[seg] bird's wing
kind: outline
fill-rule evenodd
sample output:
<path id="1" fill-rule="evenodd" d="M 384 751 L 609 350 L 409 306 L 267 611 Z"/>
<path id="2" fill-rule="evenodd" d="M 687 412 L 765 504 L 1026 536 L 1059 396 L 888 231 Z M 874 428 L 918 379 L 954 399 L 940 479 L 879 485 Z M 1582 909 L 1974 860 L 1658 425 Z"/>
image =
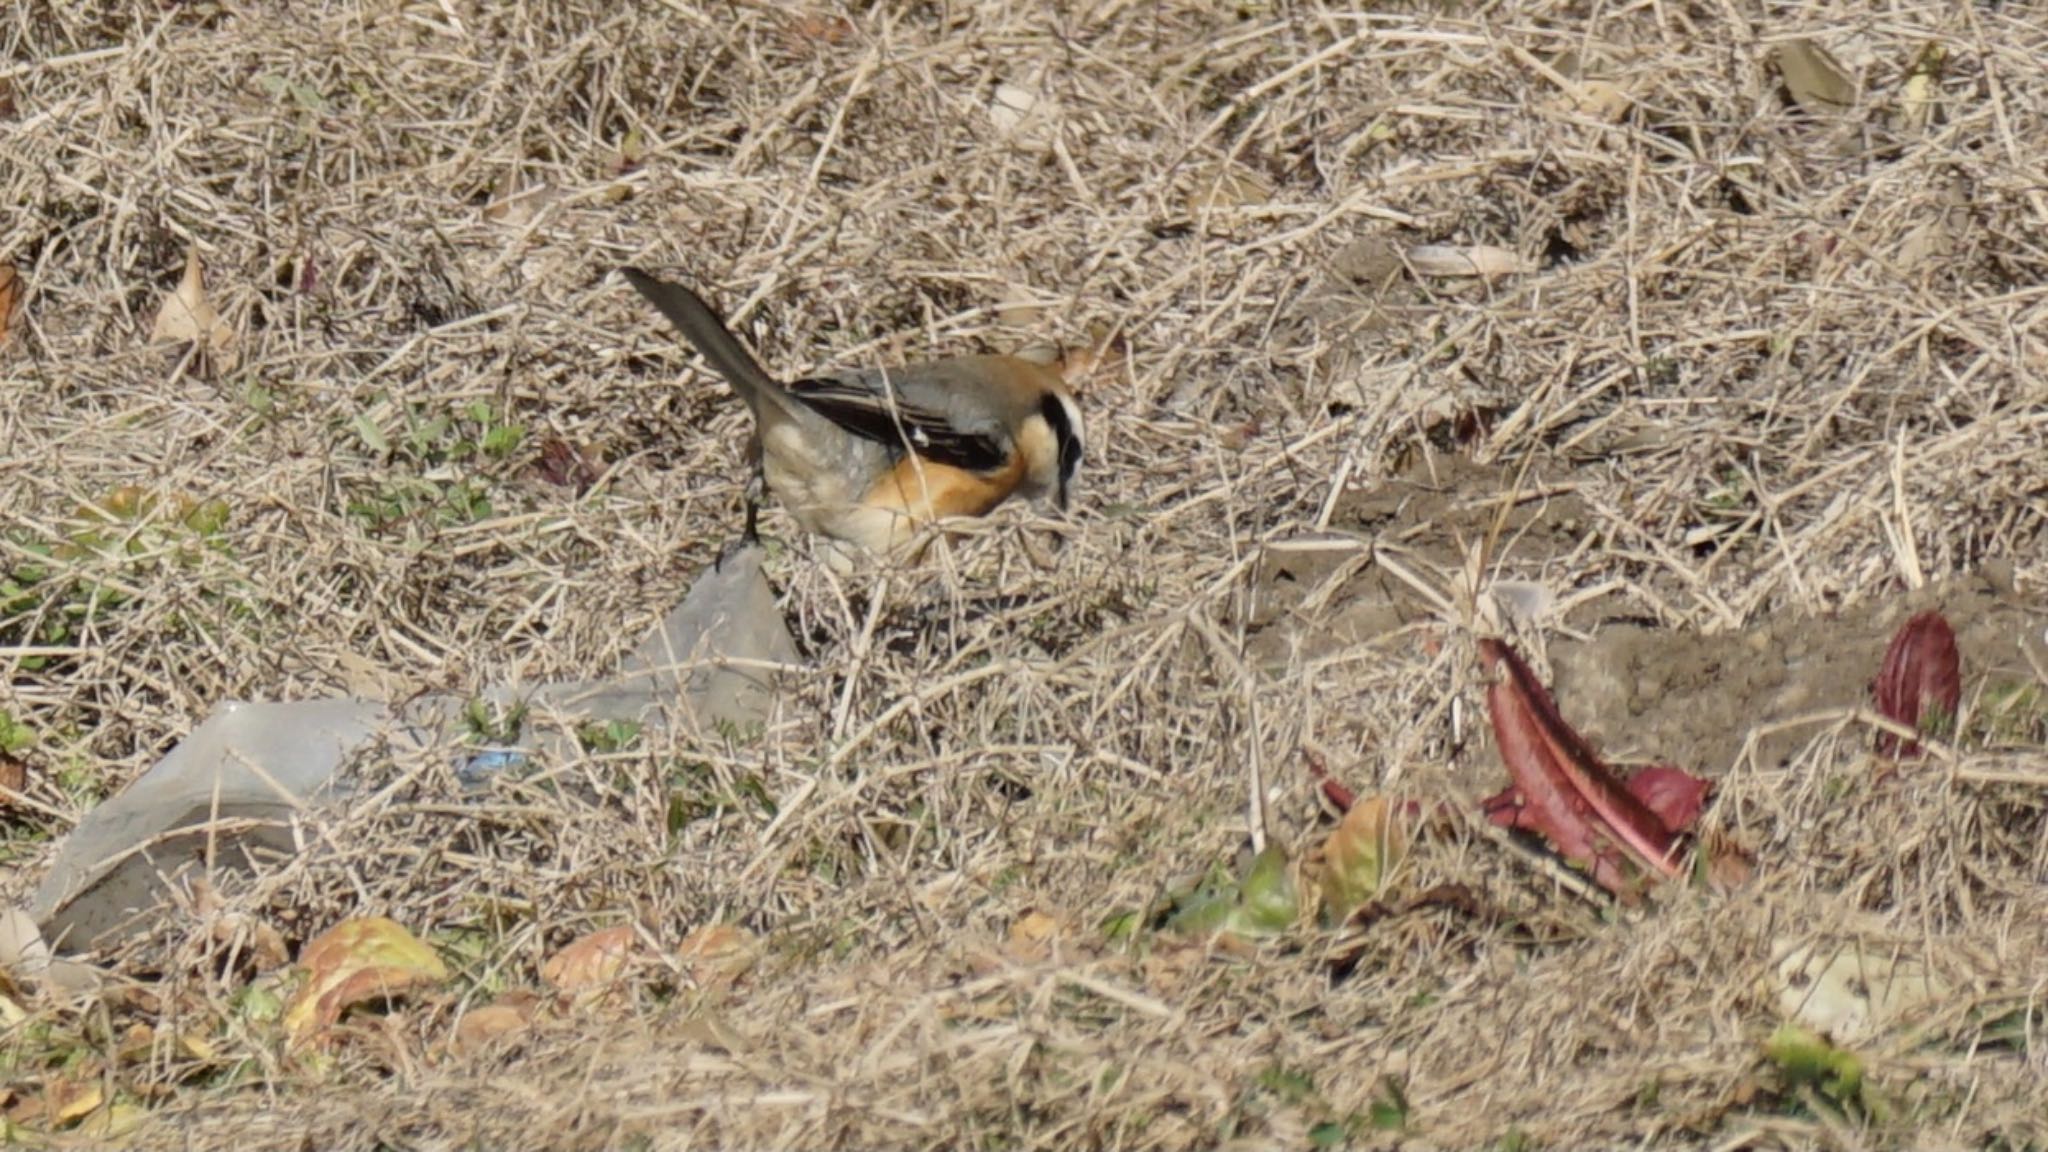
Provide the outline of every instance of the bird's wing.
<path id="1" fill-rule="evenodd" d="M 965 427 L 931 397 L 920 403 L 915 379 L 899 378 L 885 379 L 882 374 L 866 372 L 798 380 L 786 385 L 789 392 L 839 427 L 896 451 L 907 448 L 924 459 L 977 472 L 997 472 L 1008 462 L 1011 449 L 1008 436 L 994 422 Z"/>

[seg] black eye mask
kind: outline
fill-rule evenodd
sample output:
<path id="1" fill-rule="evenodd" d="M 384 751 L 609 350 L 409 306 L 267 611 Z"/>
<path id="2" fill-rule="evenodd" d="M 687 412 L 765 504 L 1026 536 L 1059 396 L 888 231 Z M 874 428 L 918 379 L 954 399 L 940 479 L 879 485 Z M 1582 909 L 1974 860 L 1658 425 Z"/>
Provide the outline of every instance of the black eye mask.
<path id="1" fill-rule="evenodd" d="M 1066 507 L 1068 486 L 1077 472 L 1084 454 L 1084 445 L 1073 424 L 1066 407 L 1058 396 L 1048 393 L 1041 399 L 1040 413 L 1054 434 L 1058 445 L 1058 485 L 1056 499 L 1062 510 Z"/>

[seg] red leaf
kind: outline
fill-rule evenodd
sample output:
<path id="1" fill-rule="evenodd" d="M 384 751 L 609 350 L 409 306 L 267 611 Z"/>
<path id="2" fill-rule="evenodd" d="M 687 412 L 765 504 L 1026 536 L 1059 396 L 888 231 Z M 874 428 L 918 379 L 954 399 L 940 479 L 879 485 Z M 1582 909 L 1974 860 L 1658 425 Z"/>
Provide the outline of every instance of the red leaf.
<path id="1" fill-rule="evenodd" d="M 1689 828 L 1702 810 L 1713 787 L 1710 783 L 1669 764 L 1656 764 L 1638 772 L 1628 780 L 1626 788 L 1654 814 L 1668 831 L 1677 834 Z"/>
<path id="2" fill-rule="evenodd" d="M 1708 786 L 1666 766 L 1646 771 L 1641 784 L 1622 785 L 1585 741 L 1560 716 L 1551 697 L 1511 647 L 1497 640 L 1479 641 L 1481 665 L 1496 675 L 1487 697 L 1496 740 L 1515 786 L 1484 804 L 1489 819 L 1498 824 L 1534 830 L 1549 839 L 1567 859 L 1591 866 L 1595 880 L 1618 895 L 1628 896 L 1634 887 L 1622 865 L 1630 860 L 1662 877 L 1677 877 L 1676 834 L 1698 811 Z"/>
<path id="3" fill-rule="evenodd" d="M 1356 801 L 1356 793 L 1329 773 L 1324 759 L 1317 751 L 1303 747 L 1302 754 L 1312 776 L 1317 782 L 1325 797 L 1339 813 L 1348 813 Z"/>
<path id="4" fill-rule="evenodd" d="M 1928 732 L 1953 723 L 1960 705 L 1960 659 L 1953 630 L 1941 612 L 1931 610 L 1912 617 L 1896 633 L 1886 651 L 1874 686 L 1877 708 L 1884 717 L 1916 731 Z M 1921 748 L 1917 741 L 1904 742 L 1889 732 L 1879 734 L 1879 753 L 1903 759 L 1919 757 Z"/>
<path id="5" fill-rule="evenodd" d="M 1674 836 L 1685 832 L 1698 817 L 1712 791 L 1712 783 L 1667 764 L 1658 764 L 1642 770 L 1629 778 L 1625 786 L 1659 821 Z M 1501 827 L 1518 830 L 1537 830 L 1518 787 L 1511 785 L 1482 802 L 1482 811 L 1491 822 Z"/>

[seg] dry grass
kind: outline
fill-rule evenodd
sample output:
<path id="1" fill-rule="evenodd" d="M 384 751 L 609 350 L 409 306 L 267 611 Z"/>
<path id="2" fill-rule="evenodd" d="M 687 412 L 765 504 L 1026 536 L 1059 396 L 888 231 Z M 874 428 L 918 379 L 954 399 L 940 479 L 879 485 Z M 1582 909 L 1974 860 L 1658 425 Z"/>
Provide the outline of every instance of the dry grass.
<path id="1" fill-rule="evenodd" d="M 714 290 L 775 370 L 1121 332 L 1133 355 L 1085 395 L 1095 445 L 1080 509 L 1061 526 L 1012 510 L 917 573 L 836 583 L 793 538 L 774 569 L 816 664 L 760 739 L 661 735 L 465 799 L 445 762 L 366 762 L 378 793 L 275 874 L 179 911 L 109 965 L 154 987 L 105 1007 L 44 1006 L 0 1046 L 26 1100 L 63 1051 L 154 1114 L 143 1147 L 1301 1147 L 1405 1085 L 1408 1129 L 1354 1137 L 1416 1147 L 2048 1147 L 2041 1037 L 1983 1043 L 1982 1020 L 2039 1000 L 2048 957 L 2048 761 L 2035 728 L 1877 787 L 1862 727 L 1816 722 L 1785 760 L 1688 761 L 1724 784 L 1709 823 L 1758 853 L 1751 885 L 1613 916 L 1469 821 L 1436 832 L 1401 883 L 1461 891 L 1339 941 L 1306 928 L 1247 956 L 1101 930 L 1246 844 L 1248 782 L 1264 781 L 1270 837 L 1300 857 L 1326 834 L 1298 749 L 1320 746 L 1349 783 L 1471 804 L 1499 775 L 1467 664 L 1466 553 L 1514 489 L 1557 515 L 1504 536 L 1484 575 L 1542 580 L 1571 599 L 1570 631 L 1624 616 L 1683 638 L 1798 620 L 1753 658 L 1785 662 L 1879 608 L 1979 578 L 2038 636 L 2048 575 L 2047 33 L 2028 5 L 1584 6 L 1521 0 L 1468 12 L 1261 2 L 801 4 L 12 3 L 0 66 L 0 247 L 30 291 L 0 362 L 0 566 L 19 569 L 124 485 L 228 506 L 219 537 L 144 516 L 8 604 L 0 708 L 35 733 L 29 800 L 6 816 L 13 898 L 80 812 L 161 755 L 223 699 L 408 693 L 600 674 L 660 617 L 736 525 L 743 413 L 608 272 L 625 262 L 675 269 Z M 345 914 L 387 913 L 466 959 L 459 991 L 417 1003 L 326 1063 L 296 1062 L 237 995 L 250 974 L 229 955 L 257 919 L 300 941 Z M 1757 986 L 1785 937 L 1849 929 L 1938 969 L 1951 993 L 1928 1015 L 1859 1044 L 1889 1109 L 1846 1120 L 1790 1091 L 1760 1053 L 1778 1017 Z M 633 1010 L 552 1013 L 508 1052 L 453 1056 L 442 1046 L 460 1012 L 534 980 L 540 958 L 591 927 L 630 919 L 666 948 L 706 922 L 737 921 L 764 939 L 764 957 L 738 987 L 700 988 L 674 963 L 636 983 Z M 1768 60 L 1773 40 L 1822 34 L 1865 83 L 1853 115 L 1817 119 L 1788 107 Z M 208 359 L 146 341 L 191 244 L 236 343 Z M 1500 245 L 1537 265 L 1498 282 L 1372 276 L 1392 244 Z M 1569 50 L 1635 98 L 1619 123 L 1573 109 L 1552 64 Z M 582 497 L 538 478 L 546 438 L 602 448 L 608 479 Z M 1947 51 L 1931 125 L 1895 131 L 1907 70 L 1929 42 Z M 1038 120 L 1005 134 L 988 112 L 999 83 L 1039 93 Z M 1450 618 L 1410 610 L 1384 559 L 1448 595 Z M 1030 909 L 1067 926 L 1049 957 L 1008 939 Z M 1337 538 L 1290 587 L 1280 542 Z M 1363 604 L 1393 621 L 1343 643 L 1325 625 Z M 516 423 L 524 439 L 496 455 L 456 446 Z M 1470 412 L 1491 417 L 1463 446 L 1447 430 Z M 1770 709 L 1723 700 L 1738 729 Z"/>

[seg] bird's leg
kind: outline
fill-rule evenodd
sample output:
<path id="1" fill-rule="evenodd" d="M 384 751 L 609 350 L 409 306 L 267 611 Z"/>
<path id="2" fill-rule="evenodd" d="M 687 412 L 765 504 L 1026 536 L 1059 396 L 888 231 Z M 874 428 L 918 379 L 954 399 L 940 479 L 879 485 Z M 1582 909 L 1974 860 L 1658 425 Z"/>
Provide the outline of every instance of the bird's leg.
<path id="1" fill-rule="evenodd" d="M 759 507 L 766 493 L 765 475 L 757 457 L 752 474 L 744 489 L 744 518 L 742 536 L 733 544 L 728 546 L 714 564 L 714 570 L 722 570 L 723 561 L 731 554 L 749 547 L 759 546 L 761 542 L 758 530 Z"/>
<path id="2" fill-rule="evenodd" d="M 765 479 L 761 470 L 757 468 L 745 489 L 745 514 L 742 540 L 749 544 L 758 544 L 760 540 L 758 529 L 758 521 L 760 504 L 765 495 Z"/>

